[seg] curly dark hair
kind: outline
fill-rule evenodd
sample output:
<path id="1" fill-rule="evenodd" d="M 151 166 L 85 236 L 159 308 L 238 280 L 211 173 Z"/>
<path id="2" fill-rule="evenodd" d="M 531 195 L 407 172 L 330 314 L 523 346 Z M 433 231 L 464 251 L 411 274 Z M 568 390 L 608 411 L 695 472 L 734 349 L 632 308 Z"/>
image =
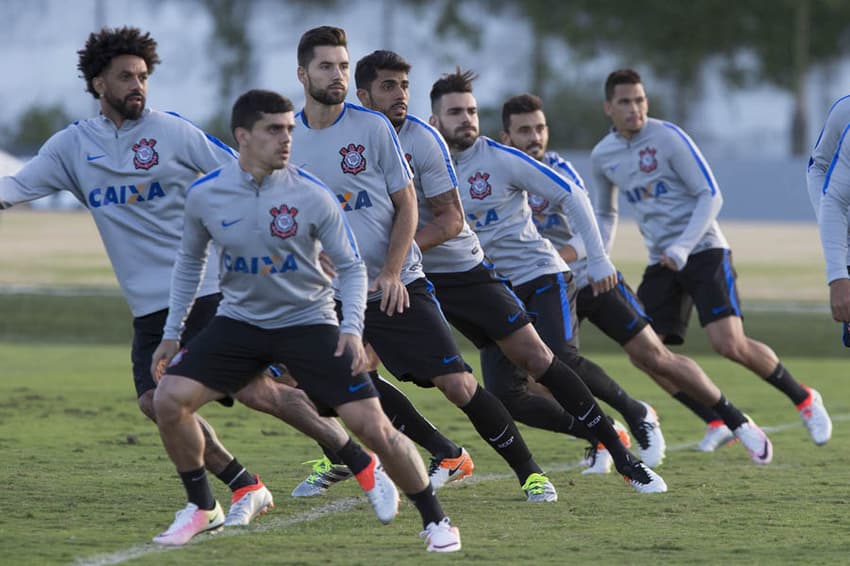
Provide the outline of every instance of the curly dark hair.
<path id="1" fill-rule="evenodd" d="M 133 55 L 142 58 L 147 65 L 148 73 L 152 73 L 155 66 L 161 61 L 156 51 L 157 43 L 148 32 L 144 33 L 137 28 L 125 26 L 121 28 L 103 28 L 98 32 L 90 34 L 83 49 L 78 51 L 79 59 L 77 68 L 82 73 L 81 77 L 86 81 L 86 90 L 93 95 L 95 99 L 101 98 L 93 86 L 93 79 L 101 74 L 109 65 L 113 58 L 122 55 Z"/>

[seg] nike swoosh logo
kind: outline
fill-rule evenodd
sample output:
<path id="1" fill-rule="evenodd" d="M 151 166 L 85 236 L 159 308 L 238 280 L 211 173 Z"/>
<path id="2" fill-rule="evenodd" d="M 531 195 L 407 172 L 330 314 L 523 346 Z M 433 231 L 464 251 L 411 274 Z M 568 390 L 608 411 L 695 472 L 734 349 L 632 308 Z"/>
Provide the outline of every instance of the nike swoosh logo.
<path id="1" fill-rule="evenodd" d="M 609 169 L 612 173 L 613 172 L 618 168 L 620 164 L 618 163 L 610 166 L 609 165 Z"/>
<path id="2" fill-rule="evenodd" d="M 242 220 L 241 218 L 230 222 L 223 220 L 221 222 L 222 227 L 225 228 L 229 227 L 241 221 Z"/>
<path id="3" fill-rule="evenodd" d="M 106 156 L 106 154 L 102 154 L 96 155 L 86 154 L 87 161 L 93 161 L 102 158 Z"/>
<path id="4" fill-rule="evenodd" d="M 442 360 L 444 364 L 448 364 L 458 359 L 459 357 L 459 355 L 454 355 L 456 356 L 448 357 L 443 357 L 443 360 Z"/>
<path id="5" fill-rule="evenodd" d="M 520 311 L 516 313 L 507 317 L 508 322 L 510 323 L 514 323 L 518 318 L 521 315 L 522 311 Z"/>
<path id="6" fill-rule="evenodd" d="M 721 306 L 712 308 L 712 314 L 718 314 L 723 312 L 728 309 L 728 306 L 724 305 L 725 306 Z"/>
<path id="7" fill-rule="evenodd" d="M 593 410 L 594 406 L 591 406 L 589 410 L 582 416 L 578 416 L 576 417 L 579 421 L 584 422 L 585 420 L 590 414 Z"/>
<path id="8" fill-rule="evenodd" d="M 764 444 L 762 453 L 757 457 L 761 460 L 765 460 L 768 456 L 769 448 L 768 450 L 768 445 L 767 440 Z"/>
<path id="9" fill-rule="evenodd" d="M 348 390 L 349 392 L 353 393 L 359 390 L 368 385 L 368 382 L 361 382 L 361 383 L 350 385 L 348 386 Z"/>
<path id="10" fill-rule="evenodd" d="M 492 438 L 487 439 L 491 442 L 495 442 L 503 436 L 507 431 L 510 425 L 506 425 L 502 432 L 498 435 L 497 436 Z"/>

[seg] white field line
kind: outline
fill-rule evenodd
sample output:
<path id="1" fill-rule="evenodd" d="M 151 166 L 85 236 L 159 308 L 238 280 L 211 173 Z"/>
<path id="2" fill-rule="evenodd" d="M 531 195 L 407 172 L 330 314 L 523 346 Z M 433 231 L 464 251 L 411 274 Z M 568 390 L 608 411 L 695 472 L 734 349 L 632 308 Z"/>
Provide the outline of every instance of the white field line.
<path id="1" fill-rule="evenodd" d="M 225 529 L 209 536 L 224 537 L 239 536 L 272 530 L 280 530 L 298 524 L 318 520 L 330 515 L 349 511 L 360 505 L 368 505 L 366 497 L 350 497 L 336 500 L 291 517 L 270 517 L 247 527 Z M 176 551 L 183 547 L 164 547 L 150 542 L 132 546 L 119 551 L 82 558 L 77 558 L 73 564 L 77 566 L 103 566 L 119 564 L 134 559 L 157 553 Z M 476 474 L 462 482 L 466 485 L 514 478 L 512 473 L 496 473 L 494 474 Z M 549 471 L 558 472 L 569 471 L 581 467 L 581 462 L 550 464 L 544 467 Z M 761 428 L 766 432 L 775 433 L 799 428 L 803 426 L 800 421 Z M 666 451 L 675 452 L 693 449 L 698 445 L 698 441 L 669 445 Z M 832 421 L 850 421 L 850 414 L 831 415 Z M 188 545 L 203 543 L 206 537 L 202 536 L 191 541 Z M 448 489 L 452 488 L 450 483 Z"/>

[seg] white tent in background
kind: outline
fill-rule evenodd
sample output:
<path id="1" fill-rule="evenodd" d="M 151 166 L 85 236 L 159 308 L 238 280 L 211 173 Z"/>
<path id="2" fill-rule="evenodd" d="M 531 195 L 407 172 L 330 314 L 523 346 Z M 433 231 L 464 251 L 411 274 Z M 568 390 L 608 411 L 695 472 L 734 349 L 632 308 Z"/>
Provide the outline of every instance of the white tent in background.
<path id="1" fill-rule="evenodd" d="M 2 150 L 0 150 L 0 176 L 13 175 L 23 166 L 24 162 Z"/>

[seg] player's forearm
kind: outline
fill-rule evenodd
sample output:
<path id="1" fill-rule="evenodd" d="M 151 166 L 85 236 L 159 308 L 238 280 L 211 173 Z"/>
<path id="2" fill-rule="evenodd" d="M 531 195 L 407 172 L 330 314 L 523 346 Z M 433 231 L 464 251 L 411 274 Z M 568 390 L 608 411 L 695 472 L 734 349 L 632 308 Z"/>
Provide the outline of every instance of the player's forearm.
<path id="1" fill-rule="evenodd" d="M 425 225 L 415 233 L 414 239 L 422 252 L 426 251 L 456 237 L 462 230 L 464 221 L 462 213 L 453 211 L 446 211 L 444 212 L 435 213 L 433 221 Z"/>
<path id="2" fill-rule="evenodd" d="M 691 252 L 700 241 L 716 219 L 722 207 L 722 195 L 717 191 L 712 196 L 707 188 L 699 197 L 691 215 L 687 225 L 681 234 L 665 253 L 677 262 L 678 267 L 682 268 Z"/>
<path id="3" fill-rule="evenodd" d="M 176 340 L 180 338 L 185 320 L 203 276 L 205 264 L 203 257 L 190 256 L 181 251 L 178 255 L 172 274 L 171 288 L 169 300 L 169 310 L 163 333 L 163 339 L 171 339 Z"/>
<path id="4" fill-rule="evenodd" d="M 364 324 L 364 313 L 366 305 L 367 296 L 368 278 L 365 265 L 359 258 L 354 258 L 338 267 L 339 286 L 341 294 L 343 320 L 340 325 L 340 332 L 358 335 L 362 335 Z"/>
<path id="5" fill-rule="evenodd" d="M 381 271 L 399 277 L 414 237 L 418 220 L 418 211 L 412 181 L 407 189 L 394 194 L 392 198 L 395 209 L 394 219 L 390 234 L 389 242 L 384 265 Z"/>
<path id="6" fill-rule="evenodd" d="M 821 199 L 819 223 L 820 236 L 826 267 L 827 283 L 847 277 L 848 222 L 847 216 L 850 199 L 838 191 L 830 190 Z"/>

